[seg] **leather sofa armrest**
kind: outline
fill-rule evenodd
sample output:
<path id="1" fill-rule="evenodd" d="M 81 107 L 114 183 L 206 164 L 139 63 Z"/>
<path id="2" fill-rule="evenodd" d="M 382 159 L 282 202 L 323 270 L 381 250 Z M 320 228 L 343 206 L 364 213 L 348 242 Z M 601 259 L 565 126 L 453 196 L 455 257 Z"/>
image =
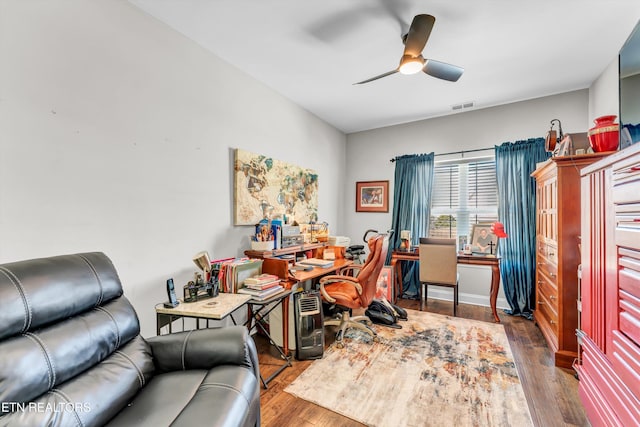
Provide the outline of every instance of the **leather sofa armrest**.
<path id="1" fill-rule="evenodd" d="M 255 372 L 257 378 L 259 374 L 259 370 L 256 347 L 246 328 L 242 326 L 232 326 L 218 329 L 205 329 L 181 332 L 153 337 L 146 339 L 151 348 L 156 369 L 160 373 L 180 370 L 197 369 L 209 369 L 221 365 L 234 365 L 245 366 Z"/>

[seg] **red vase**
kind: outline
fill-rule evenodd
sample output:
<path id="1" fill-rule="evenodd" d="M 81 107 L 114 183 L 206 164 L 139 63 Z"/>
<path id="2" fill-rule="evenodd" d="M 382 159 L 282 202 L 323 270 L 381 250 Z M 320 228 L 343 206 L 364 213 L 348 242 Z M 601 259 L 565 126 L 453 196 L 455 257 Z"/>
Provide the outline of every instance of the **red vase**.
<path id="1" fill-rule="evenodd" d="M 589 130 L 588 135 L 591 147 L 596 152 L 614 151 L 617 150 L 619 141 L 619 124 L 615 123 L 616 115 L 606 115 L 594 119 L 595 126 Z"/>

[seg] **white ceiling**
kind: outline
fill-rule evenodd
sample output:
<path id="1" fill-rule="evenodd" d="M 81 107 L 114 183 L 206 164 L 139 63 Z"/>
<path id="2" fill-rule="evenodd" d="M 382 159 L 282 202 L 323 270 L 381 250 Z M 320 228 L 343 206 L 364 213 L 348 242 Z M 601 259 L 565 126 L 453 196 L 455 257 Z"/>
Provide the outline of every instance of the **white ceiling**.
<path id="1" fill-rule="evenodd" d="M 348 133 L 450 114 L 454 105 L 474 101 L 476 109 L 544 96 L 588 87 L 616 57 L 618 51 L 640 18 L 640 0 L 539 0 L 535 1 L 495 0 L 420 1 L 410 0 L 129 0 L 135 5 L 342 131 Z M 423 56 L 465 67 L 464 75 L 455 83 L 439 80 L 422 73 L 408 76 L 397 74 L 363 85 L 353 83 L 397 68 L 403 49 L 401 37 L 415 14 L 427 13 L 436 17 L 436 23 L 423 52 Z M 395 16 L 405 22 L 403 30 Z"/>

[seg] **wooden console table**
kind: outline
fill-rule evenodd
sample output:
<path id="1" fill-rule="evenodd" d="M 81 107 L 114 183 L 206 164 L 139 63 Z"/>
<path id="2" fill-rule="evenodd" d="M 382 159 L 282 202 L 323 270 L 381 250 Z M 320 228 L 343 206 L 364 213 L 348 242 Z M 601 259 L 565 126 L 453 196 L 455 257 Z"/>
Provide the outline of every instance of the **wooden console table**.
<path id="1" fill-rule="evenodd" d="M 500 323 L 500 319 L 497 313 L 496 304 L 497 295 L 499 290 L 500 276 L 499 258 L 486 256 L 458 255 L 457 260 L 458 264 L 490 266 L 492 271 L 490 294 L 490 306 L 496 323 Z M 402 294 L 403 288 L 401 265 L 398 261 L 406 261 L 419 262 L 419 253 L 418 248 L 406 251 L 394 250 L 391 256 L 391 264 L 392 268 L 395 273 L 395 278 L 394 282 L 398 284 L 399 293 Z"/>

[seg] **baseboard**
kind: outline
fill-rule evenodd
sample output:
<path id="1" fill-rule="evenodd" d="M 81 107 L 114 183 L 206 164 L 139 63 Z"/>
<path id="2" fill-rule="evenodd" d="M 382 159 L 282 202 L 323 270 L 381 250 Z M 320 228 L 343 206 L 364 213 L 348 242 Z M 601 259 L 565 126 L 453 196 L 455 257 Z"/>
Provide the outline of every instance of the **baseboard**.
<path id="1" fill-rule="evenodd" d="M 459 292 L 458 296 L 459 298 L 459 303 L 462 303 L 480 306 L 490 307 L 489 297 L 485 295 L 472 294 Z M 449 301 L 453 301 L 452 289 L 429 287 L 428 292 L 428 297 L 435 299 Z M 497 298 L 496 303 L 496 307 L 499 309 L 508 309 L 510 308 L 505 298 Z"/>

